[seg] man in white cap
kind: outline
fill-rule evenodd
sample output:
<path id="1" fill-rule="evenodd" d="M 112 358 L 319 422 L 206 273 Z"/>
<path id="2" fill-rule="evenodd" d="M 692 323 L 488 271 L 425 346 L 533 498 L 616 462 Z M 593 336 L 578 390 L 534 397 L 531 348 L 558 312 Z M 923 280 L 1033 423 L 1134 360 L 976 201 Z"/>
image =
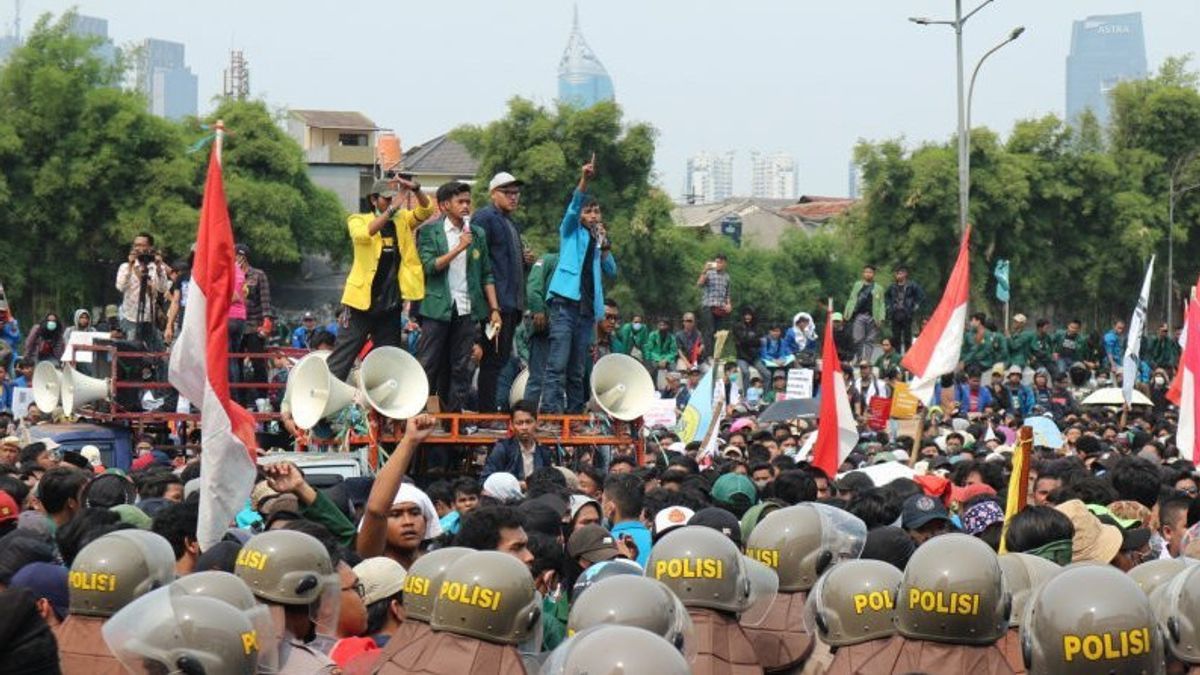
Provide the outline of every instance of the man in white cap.
<path id="1" fill-rule="evenodd" d="M 491 179 L 488 186 L 491 203 L 475 213 L 472 223 L 483 229 L 487 239 L 493 277 L 501 312 L 501 327 L 497 336 L 483 342 L 483 356 L 479 367 L 478 382 L 479 411 L 492 412 L 498 410 L 501 402 L 497 401 L 496 391 L 499 374 L 512 355 L 514 333 L 522 320 L 526 304 L 525 291 L 525 271 L 535 260 L 533 252 L 523 245 L 520 225 L 512 220 L 512 215 L 518 207 L 523 183 L 508 172 L 499 172 Z"/>

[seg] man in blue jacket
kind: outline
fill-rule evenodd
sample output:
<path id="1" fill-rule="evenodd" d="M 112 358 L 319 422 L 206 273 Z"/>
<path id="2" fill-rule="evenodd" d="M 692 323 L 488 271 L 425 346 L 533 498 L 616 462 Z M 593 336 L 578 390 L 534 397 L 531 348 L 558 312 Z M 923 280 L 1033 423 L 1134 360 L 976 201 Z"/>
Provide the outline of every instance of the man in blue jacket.
<path id="1" fill-rule="evenodd" d="M 488 456 L 480 477 L 481 482 L 492 474 L 503 472 L 511 474 L 523 482 L 534 471 L 541 468 L 553 466 L 554 453 L 551 448 L 537 444 L 536 433 L 536 406 L 531 402 L 523 400 L 517 402 L 513 407 L 510 419 L 513 437 L 497 440 Z"/>
<path id="2" fill-rule="evenodd" d="M 610 277 L 616 275 L 616 264 L 602 223 L 600 206 L 594 199 L 586 198 L 587 183 L 595 173 L 593 158 L 582 167 L 582 175 L 561 223 L 559 261 L 549 285 L 547 306 L 550 320 L 550 346 L 540 408 L 546 413 L 581 412 L 587 401 L 587 388 L 583 379 L 598 316 L 603 318 L 604 304 L 601 271 Z"/>

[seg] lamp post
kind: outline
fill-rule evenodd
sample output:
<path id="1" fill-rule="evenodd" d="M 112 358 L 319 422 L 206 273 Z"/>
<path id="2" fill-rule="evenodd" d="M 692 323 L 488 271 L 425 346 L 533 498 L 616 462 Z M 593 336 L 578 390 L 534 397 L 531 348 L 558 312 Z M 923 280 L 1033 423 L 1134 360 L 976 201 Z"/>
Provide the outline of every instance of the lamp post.
<path id="1" fill-rule="evenodd" d="M 1182 188 L 1178 186 L 1181 174 L 1197 157 L 1199 151 L 1193 150 L 1178 159 L 1170 175 L 1169 188 L 1168 258 L 1165 310 L 1169 337 L 1171 335 L 1172 327 L 1173 303 L 1172 293 L 1173 287 L 1173 239 L 1176 201 L 1185 194 L 1200 187 L 1200 182 Z"/>
<path id="2" fill-rule="evenodd" d="M 956 46 L 958 126 L 959 219 L 958 228 L 960 233 L 965 230 L 968 216 L 969 196 L 969 130 L 966 117 L 967 113 L 964 86 L 962 31 L 967 20 L 994 0 L 985 0 L 964 16 L 962 12 L 962 0 L 955 0 L 955 20 L 936 20 L 925 17 L 910 17 L 909 21 L 921 25 L 947 25 L 954 29 L 956 37 Z"/>

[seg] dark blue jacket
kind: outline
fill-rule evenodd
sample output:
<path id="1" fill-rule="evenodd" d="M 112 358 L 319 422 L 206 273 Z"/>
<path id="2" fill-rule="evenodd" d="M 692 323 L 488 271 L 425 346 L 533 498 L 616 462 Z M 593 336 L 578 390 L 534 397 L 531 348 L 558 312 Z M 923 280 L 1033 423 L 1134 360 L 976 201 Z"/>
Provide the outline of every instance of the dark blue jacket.
<path id="1" fill-rule="evenodd" d="M 514 438 L 505 438 L 497 441 L 490 452 L 480 477 L 481 481 L 486 480 L 490 474 L 503 472 L 512 474 L 519 480 L 525 480 L 523 463 L 518 441 Z M 534 470 L 555 465 L 553 459 L 554 455 L 551 448 L 541 445 L 536 445 L 534 453 Z"/>
<path id="2" fill-rule="evenodd" d="M 520 227 L 493 205 L 489 205 L 472 214 L 471 223 L 483 229 L 487 238 L 496 294 L 501 310 L 506 312 L 523 311 L 524 307 L 518 305 L 521 288 L 525 282 L 523 265 L 513 268 L 512 248 L 517 249 L 519 260 L 523 247 L 520 237 Z M 513 241 L 507 222 L 513 222 L 513 229 L 518 232 L 517 241 Z"/>

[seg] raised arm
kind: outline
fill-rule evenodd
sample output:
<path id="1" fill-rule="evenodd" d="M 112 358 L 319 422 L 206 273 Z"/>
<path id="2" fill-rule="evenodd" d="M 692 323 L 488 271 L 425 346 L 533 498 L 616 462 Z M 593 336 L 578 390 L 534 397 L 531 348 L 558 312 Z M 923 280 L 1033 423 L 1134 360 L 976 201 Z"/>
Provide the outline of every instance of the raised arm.
<path id="1" fill-rule="evenodd" d="M 382 555 L 386 545 L 387 517 L 411 460 L 420 444 L 432 433 L 437 423 L 431 414 L 422 414 L 410 419 L 407 423 L 403 438 L 376 476 L 368 497 L 365 510 L 355 544 L 356 551 L 365 558 Z"/>

